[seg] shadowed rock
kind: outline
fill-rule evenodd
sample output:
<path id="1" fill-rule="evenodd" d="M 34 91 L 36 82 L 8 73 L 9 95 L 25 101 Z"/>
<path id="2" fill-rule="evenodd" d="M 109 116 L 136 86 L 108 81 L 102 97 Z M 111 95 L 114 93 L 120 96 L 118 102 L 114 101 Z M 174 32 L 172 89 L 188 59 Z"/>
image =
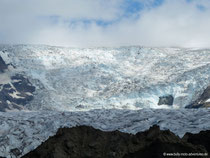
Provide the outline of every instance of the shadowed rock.
<path id="1" fill-rule="evenodd" d="M 160 130 L 158 126 L 153 126 L 148 130 L 144 132 L 140 132 L 135 135 L 124 133 L 118 131 L 108 132 L 101 131 L 87 126 L 78 126 L 80 127 L 66 128 L 59 129 L 56 135 L 50 138 L 45 142 L 41 144 L 38 148 L 22 157 L 25 158 L 64 158 L 126 158 L 136 158 L 153 157 L 157 158 L 164 157 L 163 154 L 164 152 L 169 153 L 208 153 L 204 146 L 197 145 L 189 143 L 183 139 L 183 140 L 168 130 L 164 131 Z"/>
<path id="2" fill-rule="evenodd" d="M 208 131 L 202 131 L 197 134 L 187 133 L 184 135 L 183 139 L 187 141 L 192 144 L 197 145 L 201 145 L 205 147 L 210 154 L 210 130 L 206 130 Z"/>
<path id="3" fill-rule="evenodd" d="M 7 69 L 7 65 L 6 64 L 0 55 L 0 72 L 5 72 L 3 71 Z"/>
<path id="4" fill-rule="evenodd" d="M 195 108 L 206 107 L 210 107 L 210 86 L 208 86 L 197 100 L 191 104 L 185 107 L 188 108 Z"/>
<path id="5" fill-rule="evenodd" d="M 173 105 L 173 103 L 174 99 L 172 95 L 167 95 L 169 96 L 165 96 L 159 97 L 159 100 L 158 105 Z"/>
<path id="6" fill-rule="evenodd" d="M 16 74 L 16 75 L 11 77 L 11 82 L 10 82 L 6 84 L 1 84 L 0 87 L 0 111 L 4 112 L 8 110 L 19 110 L 23 109 L 23 106 L 27 104 L 29 101 L 33 100 L 33 93 L 35 90 L 35 88 L 30 82 L 27 78 L 20 74 Z"/>

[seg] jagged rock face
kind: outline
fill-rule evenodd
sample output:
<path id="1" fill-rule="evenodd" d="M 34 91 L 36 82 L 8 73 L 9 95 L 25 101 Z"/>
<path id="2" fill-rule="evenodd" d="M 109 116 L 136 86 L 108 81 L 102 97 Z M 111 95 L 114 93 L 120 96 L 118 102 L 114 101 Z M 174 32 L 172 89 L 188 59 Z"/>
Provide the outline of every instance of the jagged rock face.
<path id="1" fill-rule="evenodd" d="M 210 152 L 210 130 L 205 130 L 207 131 L 202 131 L 197 134 L 188 133 L 188 132 L 184 135 L 183 139 L 187 141 L 192 144 L 197 145 L 201 145 L 205 147 L 208 152 Z"/>
<path id="2" fill-rule="evenodd" d="M 173 105 L 173 101 L 174 99 L 172 95 L 167 95 L 169 96 L 165 96 L 159 97 L 159 100 L 158 105 L 171 105 L 169 106 Z"/>
<path id="3" fill-rule="evenodd" d="M 191 104 L 186 107 L 188 108 L 195 108 L 206 107 L 210 107 L 210 86 L 208 86 L 203 92 L 197 100 Z"/>
<path id="4" fill-rule="evenodd" d="M 27 78 L 28 77 L 21 75 L 23 74 L 15 74 L 11 76 L 10 72 L 7 65 L 1 57 L 0 58 L 0 112 L 19 110 L 23 110 L 25 105 L 30 101 L 33 100 L 33 93 L 35 90 L 35 88 L 30 82 Z"/>
<path id="5" fill-rule="evenodd" d="M 205 147 L 197 145 L 193 145 L 181 139 L 177 136 L 168 130 L 166 131 L 161 131 L 158 126 L 152 126 L 149 130 L 144 132 L 140 132 L 135 135 L 128 134 L 117 131 L 109 132 L 103 132 L 94 128 L 86 126 L 77 126 L 79 127 L 67 128 L 59 129 L 56 135 L 50 138 L 35 150 L 22 157 L 25 158 L 52 158 L 56 157 L 63 158 L 93 158 L 128 158 L 151 157 L 163 157 L 163 152 L 173 153 L 182 152 L 193 153 L 207 153 Z"/>
<path id="6" fill-rule="evenodd" d="M 5 69 L 7 69 L 7 65 L 6 64 L 0 55 L 0 72 L 4 72 Z"/>
<path id="7" fill-rule="evenodd" d="M 5 111 L 14 110 L 20 110 L 24 109 L 24 105 L 25 105 L 30 101 L 33 99 L 33 92 L 35 91 L 35 87 L 29 82 L 29 80 L 20 74 L 18 74 L 16 75 L 11 77 L 11 82 L 6 84 L 0 84 L 0 111 L 5 112 Z"/>

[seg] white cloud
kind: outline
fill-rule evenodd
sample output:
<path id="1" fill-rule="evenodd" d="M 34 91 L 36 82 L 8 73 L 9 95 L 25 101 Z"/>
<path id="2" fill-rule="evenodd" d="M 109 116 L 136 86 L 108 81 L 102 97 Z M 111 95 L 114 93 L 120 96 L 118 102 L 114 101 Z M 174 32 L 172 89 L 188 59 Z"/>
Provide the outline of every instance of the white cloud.
<path id="1" fill-rule="evenodd" d="M 134 13 L 140 16 L 138 18 L 128 17 L 122 17 L 124 11 L 121 6 L 123 5 L 123 0 L 76 0 L 78 1 L 69 0 L 0 0 L 0 43 L 23 43 L 42 44 L 85 47 L 94 46 L 109 46 L 132 45 L 159 46 L 170 46 L 193 47 L 209 47 L 210 39 L 210 21 L 209 17 L 210 13 L 210 4 L 207 0 L 193 1 L 190 3 L 183 0 L 166 0 L 160 7 L 150 8 L 146 7 L 140 13 Z M 72 28 L 67 20 L 73 20 L 89 19 L 94 21 L 87 25 L 82 22 L 75 23 Z M 94 20 L 115 21 L 117 19 L 121 19 L 105 27 L 100 25 L 97 25 Z M 59 16 L 60 18 L 57 23 L 52 23 L 48 20 L 39 17 L 47 17 L 53 15 Z M 199 10 L 197 5 L 203 5 L 206 9 L 204 10 Z M 135 1 L 141 1 L 148 5 L 148 1 L 140 0 Z M 150 4 L 154 1 L 151 0 Z"/>
<path id="2" fill-rule="evenodd" d="M 64 18 L 85 18 L 98 19 L 107 20 L 115 18 L 119 13 L 119 3 L 122 1 L 120 0 L 87 0 L 37 0 L 0 0 L 0 9 L 1 17 L 3 16 L 7 17 L 16 16 L 32 17 L 43 16 L 48 16 L 55 15 L 60 16 Z"/>

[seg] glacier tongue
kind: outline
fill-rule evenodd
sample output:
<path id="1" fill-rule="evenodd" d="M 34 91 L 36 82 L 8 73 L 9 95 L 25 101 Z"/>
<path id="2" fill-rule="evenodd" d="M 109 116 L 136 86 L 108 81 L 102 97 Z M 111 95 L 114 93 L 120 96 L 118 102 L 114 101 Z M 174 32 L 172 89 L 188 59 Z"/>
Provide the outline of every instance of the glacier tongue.
<path id="1" fill-rule="evenodd" d="M 12 64 L 16 68 L 11 71 L 25 74 L 36 87 L 37 91 L 32 102 L 24 106 L 31 110 L 57 110 L 61 111 L 88 110 L 98 108 L 112 109 L 110 108 L 125 109 L 158 108 L 178 108 L 187 106 L 193 101 L 197 99 L 202 92 L 210 83 L 210 50 L 200 49 L 168 48 L 121 47 L 119 48 L 94 48 L 84 49 L 68 48 L 45 46 L 33 46 L 27 45 L 9 46 L 0 45 L 0 54 L 6 62 Z M 163 105 L 158 105 L 159 97 L 170 95 L 174 97 L 173 106 Z"/>
<path id="2" fill-rule="evenodd" d="M 106 131 L 121 130 L 119 131 L 130 133 L 135 133 L 149 129 L 149 127 L 155 124 L 159 125 L 161 129 L 169 129 L 173 132 L 181 137 L 187 132 L 197 133 L 201 130 L 205 130 L 210 129 L 210 123 L 209 125 L 210 115 L 210 109 L 180 109 L 176 110 L 172 109 L 153 109 L 131 110 L 118 110 L 120 109 L 105 110 L 99 109 L 101 110 L 94 110 L 83 112 L 58 112 L 54 111 L 26 112 L 12 112 L 0 113 L 0 155 L 8 158 L 15 157 L 19 157 L 34 149 L 49 137 L 55 134 L 58 128 L 63 127 L 70 127 L 78 125 L 88 125 Z"/>

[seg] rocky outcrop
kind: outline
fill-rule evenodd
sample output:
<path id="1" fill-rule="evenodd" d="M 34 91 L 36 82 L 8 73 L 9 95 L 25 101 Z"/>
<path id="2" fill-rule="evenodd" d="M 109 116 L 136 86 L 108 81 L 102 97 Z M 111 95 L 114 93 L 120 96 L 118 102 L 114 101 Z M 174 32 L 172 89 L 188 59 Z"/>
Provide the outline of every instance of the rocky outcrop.
<path id="1" fill-rule="evenodd" d="M 154 157 L 159 158 L 163 157 L 164 153 L 204 153 L 210 152 L 206 145 L 201 142 L 195 143 L 190 143 L 192 137 L 188 135 L 188 138 L 182 139 L 177 136 L 168 130 L 164 131 L 160 130 L 158 126 L 155 125 L 148 130 L 144 132 L 140 132 L 135 135 L 119 132 L 120 131 L 105 132 L 86 126 L 81 126 L 70 128 L 63 128 L 59 129 L 56 135 L 50 138 L 45 142 L 41 144 L 38 148 L 22 157 L 25 158 L 53 158 L 57 157 L 62 158 L 102 158 L 125 158 Z M 206 131 L 208 132 L 203 135 L 210 135 L 210 131 Z"/>
<path id="2" fill-rule="evenodd" d="M 204 146 L 209 153 L 210 153 L 210 130 L 206 130 L 208 131 L 202 131 L 197 134 L 187 133 L 184 135 L 183 140 L 185 140 L 190 143 L 196 145 L 200 145 Z"/>
<path id="3" fill-rule="evenodd" d="M 174 99 L 172 95 L 166 95 L 168 96 L 163 96 L 159 97 L 159 100 L 158 105 L 173 105 L 173 103 Z"/>
<path id="4" fill-rule="evenodd" d="M 4 72 L 5 69 L 7 69 L 7 65 L 4 61 L 0 55 L 0 72 Z"/>
<path id="5" fill-rule="evenodd" d="M 5 111 L 14 110 L 19 110 L 23 109 L 23 106 L 33 99 L 33 93 L 35 90 L 35 88 L 30 82 L 27 78 L 20 74 L 17 74 L 11 77 L 7 76 L 8 80 L 8 82 L 4 84 L 0 84 L 0 111 L 5 112 Z M 5 73 L 4 75 L 6 75 Z"/>
<path id="6" fill-rule="evenodd" d="M 26 77 L 21 74 L 16 74 L 11 77 L 8 70 L 8 72 L 4 71 L 8 69 L 8 66 L 5 62 L 1 56 L 0 57 L 0 111 L 3 112 L 13 110 L 19 110 L 23 109 L 23 106 L 33 99 L 33 93 L 35 90 L 35 88 Z"/>
<path id="7" fill-rule="evenodd" d="M 199 98 L 191 104 L 186 107 L 188 108 L 195 108 L 206 107 L 210 107 L 210 86 L 208 86 L 203 92 Z"/>

